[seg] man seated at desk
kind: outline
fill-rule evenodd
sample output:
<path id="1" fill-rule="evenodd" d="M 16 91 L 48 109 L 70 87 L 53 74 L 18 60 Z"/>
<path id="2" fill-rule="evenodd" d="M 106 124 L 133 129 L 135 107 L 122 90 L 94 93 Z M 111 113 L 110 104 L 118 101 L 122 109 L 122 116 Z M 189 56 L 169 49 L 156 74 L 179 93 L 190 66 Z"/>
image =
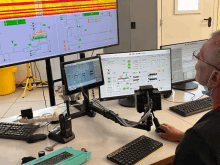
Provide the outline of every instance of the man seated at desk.
<path id="1" fill-rule="evenodd" d="M 220 165 L 220 31 L 216 31 L 208 41 L 204 43 L 200 50 L 198 54 L 194 53 L 194 57 L 198 60 L 195 67 L 197 72 L 195 77 L 197 81 L 202 85 L 207 87 L 211 94 L 213 109 L 209 112 L 204 115 L 193 127 L 189 129 L 184 133 L 167 124 L 161 124 L 160 128 L 164 130 L 167 133 L 158 133 L 159 136 L 170 141 L 180 141 L 180 142 L 176 149 L 175 153 L 175 157 L 172 165 Z"/>

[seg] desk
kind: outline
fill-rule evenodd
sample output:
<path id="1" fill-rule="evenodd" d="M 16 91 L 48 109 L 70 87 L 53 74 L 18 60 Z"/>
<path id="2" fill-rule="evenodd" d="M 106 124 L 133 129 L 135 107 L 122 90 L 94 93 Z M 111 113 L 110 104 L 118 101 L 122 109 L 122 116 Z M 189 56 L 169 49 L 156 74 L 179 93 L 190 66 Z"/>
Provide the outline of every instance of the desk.
<path id="1" fill-rule="evenodd" d="M 170 142 L 164 139 L 161 139 L 155 132 L 155 126 L 153 125 L 150 132 L 143 130 L 133 128 L 129 128 L 123 127 L 97 113 L 95 117 L 91 118 L 87 116 L 80 117 L 72 120 L 72 129 L 75 135 L 75 139 L 65 144 L 60 144 L 55 147 L 55 151 L 66 146 L 72 147 L 73 149 L 80 150 L 84 148 L 91 152 L 91 159 L 84 164 L 89 165 L 111 165 L 113 164 L 106 159 L 107 155 L 112 152 L 142 135 L 147 136 L 163 143 L 163 147 L 147 157 L 138 163 L 138 165 L 148 165 L 171 156 L 175 154 L 175 152 L 178 142 Z M 45 140 L 37 143 L 29 144 L 24 141 L 14 140 L 0 139 L 0 160 L 1 164 L 14 165 L 20 165 L 22 157 L 32 156 L 38 158 L 38 151 L 43 151 L 46 146 L 50 146 L 56 143 L 48 138 Z M 182 117 L 168 110 L 168 107 L 173 105 L 173 103 L 162 100 L 162 106 L 163 110 L 155 112 L 155 115 L 158 119 L 160 123 L 167 123 L 184 132 L 192 126 L 203 114 L 197 114 L 191 117 Z M 109 109 L 110 109 L 119 114 L 120 117 L 128 119 L 134 121 L 138 121 L 143 114 L 138 113 L 135 108 L 128 108 L 118 105 L 117 100 L 101 102 L 102 105 Z M 50 107 L 42 110 L 34 111 L 34 115 L 40 115 L 44 113 L 53 112 L 57 107 Z M 173 98 L 181 97 L 183 98 L 184 92 L 180 91 L 175 91 Z M 48 127 L 39 128 L 35 133 L 41 133 L 48 134 L 47 128 Z M 16 116 L 1 120 L 3 122 L 16 120 Z M 70 108 L 71 113 L 78 112 L 74 107 Z M 48 129 L 51 130 L 57 125 L 49 125 Z M 65 111 L 65 106 L 61 108 Z M 46 151 L 45 151 L 46 154 L 51 153 Z M 198 94 L 197 97 L 202 96 Z M 207 111 L 203 113 L 204 115 Z M 172 98 L 169 98 L 170 101 Z"/>
<path id="2" fill-rule="evenodd" d="M 202 92 L 203 90 L 204 92 L 204 87 L 197 83 L 199 82 L 193 82 L 198 84 L 198 88 L 197 89 L 188 91 L 189 93 L 186 92 L 177 90 L 173 90 L 173 95 L 169 98 L 167 100 L 176 102 L 180 102 L 185 101 L 183 102 L 191 101 L 191 99 L 193 96 L 191 93 L 195 94 L 197 96 L 194 99 L 194 100 L 198 98 L 203 95 Z M 185 117 L 182 116 L 174 112 L 169 110 L 170 105 L 171 106 L 174 106 L 182 103 L 175 103 L 169 102 L 163 99 L 162 102 L 162 109 L 178 118 L 179 118 L 192 125 L 192 126 L 204 115 L 210 111 L 210 110 L 193 115 Z M 206 95 L 204 95 L 202 98 L 209 97 Z"/>

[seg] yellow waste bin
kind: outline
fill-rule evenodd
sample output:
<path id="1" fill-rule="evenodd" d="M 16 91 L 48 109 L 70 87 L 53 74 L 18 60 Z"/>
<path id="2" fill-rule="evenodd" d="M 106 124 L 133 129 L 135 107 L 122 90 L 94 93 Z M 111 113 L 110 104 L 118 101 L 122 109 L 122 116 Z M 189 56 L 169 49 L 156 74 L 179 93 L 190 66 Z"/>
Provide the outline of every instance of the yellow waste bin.
<path id="1" fill-rule="evenodd" d="M 4 95 L 9 94 L 14 92 L 16 88 L 15 83 L 15 74 L 14 74 L 17 70 L 18 69 L 14 66 L 10 67 L 2 68 L 0 70 L 0 95 Z"/>

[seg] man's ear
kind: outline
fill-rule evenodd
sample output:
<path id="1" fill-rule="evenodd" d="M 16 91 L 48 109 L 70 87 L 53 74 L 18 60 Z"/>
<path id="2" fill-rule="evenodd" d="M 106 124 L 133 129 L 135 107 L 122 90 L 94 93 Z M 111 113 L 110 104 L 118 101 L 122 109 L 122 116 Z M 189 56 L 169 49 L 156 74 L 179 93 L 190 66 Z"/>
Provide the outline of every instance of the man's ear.
<path id="1" fill-rule="evenodd" d="M 220 71 L 214 71 L 211 75 L 209 85 L 210 89 L 217 88 L 215 87 L 220 87 Z"/>
<path id="2" fill-rule="evenodd" d="M 217 82 L 217 87 L 220 87 L 220 71 L 217 71 L 217 75 L 216 76 L 217 81 L 216 84 Z"/>

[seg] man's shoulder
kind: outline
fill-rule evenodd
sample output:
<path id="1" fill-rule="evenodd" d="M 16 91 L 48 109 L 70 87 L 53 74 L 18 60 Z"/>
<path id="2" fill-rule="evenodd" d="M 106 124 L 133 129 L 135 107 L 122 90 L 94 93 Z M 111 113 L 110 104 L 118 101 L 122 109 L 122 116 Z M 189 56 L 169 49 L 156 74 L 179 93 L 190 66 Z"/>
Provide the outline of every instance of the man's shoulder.
<path id="1" fill-rule="evenodd" d="M 207 113 L 192 127 L 187 130 L 184 135 L 182 139 L 176 149 L 174 163 L 175 165 L 178 164 L 189 164 L 187 165 L 196 164 L 217 164 L 215 163 L 220 164 L 220 149 L 219 151 L 220 145 L 219 141 L 220 137 L 220 107 Z M 185 157 L 191 158 L 194 161 L 186 161 Z"/>
<path id="2" fill-rule="evenodd" d="M 197 138 L 202 142 L 208 146 L 213 152 L 219 152 L 218 154 L 220 157 L 220 151 L 218 151 L 220 147 L 219 138 L 220 140 L 220 106 L 219 108 L 211 111 L 206 114 L 191 128 L 186 131 L 185 135 L 187 140 L 193 140 L 193 138 Z"/>
<path id="3" fill-rule="evenodd" d="M 201 131 L 203 132 L 210 131 L 214 129 L 216 126 L 216 124 L 220 125 L 220 107 L 219 107 L 214 110 L 212 110 L 207 113 L 200 118 L 195 124 L 192 128 L 193 128 L 197 131 L 203 130 Z"/>

